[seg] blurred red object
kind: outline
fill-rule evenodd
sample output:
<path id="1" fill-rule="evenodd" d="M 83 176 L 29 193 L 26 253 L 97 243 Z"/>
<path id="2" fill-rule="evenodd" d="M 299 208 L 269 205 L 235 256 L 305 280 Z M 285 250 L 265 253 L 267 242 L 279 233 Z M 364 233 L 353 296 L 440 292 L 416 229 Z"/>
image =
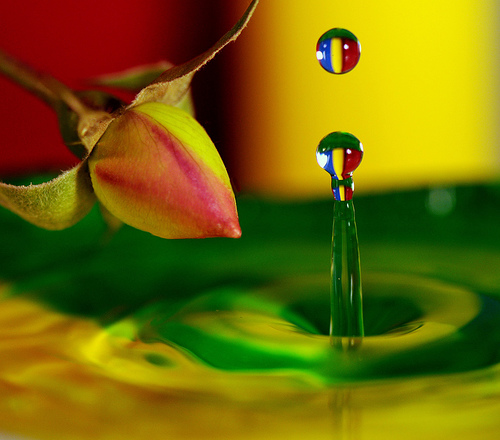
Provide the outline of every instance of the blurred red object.
<path id="1" fill-rule="evenodd" d="M 40 2 L 33 0 L 19 0 L 15 2 L 4 2 L 0 8 L 0 49 L 39 70 L 47 72 L 74 88 L 85 88 L 85 79 L 165 59 L 176 64 L 184 62 L 210 47 L 238 18 L 223 15 L 225 0 L 213 0 L 202 2 L 195 0 L 144 0 L 140 2 L 133 0 L 85 0 L 74 2 L 55 0 Z M 58 171 L 72 166 L 77 160 L 65 147 L 60 138 L 55 115 L 47 106 L 0 75 L 0 178 L 37 172 Z M 217 60 L 212 67 L 205 67 L 199 75 L 205 75 L 206 87 L 196 94 L 196 78 L 194 85 L 199 118 L 217 143 L 218 112 L 211 107 L 217 104 L 216 95 L 220 81 L 216 74 Z M 243 1 L 241 13 L 246 5 Z"/>

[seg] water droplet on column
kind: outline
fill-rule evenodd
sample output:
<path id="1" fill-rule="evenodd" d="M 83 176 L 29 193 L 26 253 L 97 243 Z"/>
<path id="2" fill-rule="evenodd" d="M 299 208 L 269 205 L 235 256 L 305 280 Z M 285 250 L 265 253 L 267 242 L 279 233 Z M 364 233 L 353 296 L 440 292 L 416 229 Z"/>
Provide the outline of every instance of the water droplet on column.
<path id="1" fill-rule="evenodd" d="M 331 133 L 322 139 L 317 148 L 316 155 L 318 164 L 330 174 L 332 178 L 332 190 L 336 201 L 351 200 L 354 187 L 352 176 L 353 171 L 359 166 L 363 156 L 363 147 L 360 141 L 354 135 L 341 131 Z"/>
<path id="2" fill-rule="evenodd" d="M 341 28 L 334 28 L 323 34 L 318 41 L 316 51 L 316 56 L 322 67 L 327 71 L 334 74 L 342 74 L 351 71 L 357 64 L 359 60 L 361 52 L 361 46 L 356 36 L 349 31 Z"/>
<path id="3" fill-rule="evenodd" d="M 347 132 L 332 132 L 321 140 L 316 151 L 316 155 L 319 165 L 331 175 L 332 191 L 335 199 L 334 207 L 332 243 L 331 286 L 330 290 L 331 306 L 330 334 L 334 346 L 344 347 L 342 342 L 338 345 L 339 337 L 358 338 L 364 336 L 364 331 L 360 266 L 357 230 L 352 195 L 354 187 L 352 176 L 353 171 L 359 166 L 363 156 L 363 146 L 356 137 Z M 349 347 L 352 341 L 356 345 L 353 340 L 348 343 Z"/>

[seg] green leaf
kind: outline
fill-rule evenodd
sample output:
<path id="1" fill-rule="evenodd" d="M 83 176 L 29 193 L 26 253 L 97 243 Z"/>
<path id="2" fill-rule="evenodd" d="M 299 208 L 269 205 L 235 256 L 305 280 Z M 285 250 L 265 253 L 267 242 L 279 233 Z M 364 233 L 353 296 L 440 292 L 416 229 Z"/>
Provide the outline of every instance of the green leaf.
<path id="1" fill-rule="evenodd" d="M 170 68 L 162 74 L 148 86 L 141 90 L 130 107 L 149 102 L 162 102 L 168 105 L 175 105 L 181 100 L 188 90 L 194 73 L 209 61 L 224 47 L 230 42 L 236 39 L 249 21 L 258 3 L 258 0 L 253 0 L 243 15 L 233 28 L 229 31 L 208 50 L 184 64 Z"/>
<path id="2" fill-rule="evenodd" d="M 42 228 L 53 230 L 64 229 L 73 225 L 83 218 L 91 209 L 95 202 L 96 198 L 93 191 L 86 160 L 70 170 L 63 173 L 51 181 L 37 185 L 17 186 L 0 182 L 0 204 L 26 220 Z"/>

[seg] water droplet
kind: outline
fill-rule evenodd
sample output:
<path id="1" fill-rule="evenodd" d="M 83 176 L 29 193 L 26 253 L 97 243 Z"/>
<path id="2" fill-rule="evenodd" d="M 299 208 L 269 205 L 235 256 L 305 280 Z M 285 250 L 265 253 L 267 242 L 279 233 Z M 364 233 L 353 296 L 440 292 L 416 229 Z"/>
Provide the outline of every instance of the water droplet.
<path id="1" fill-rule="evenodd" d="M 351 71 L 357 64 L 359 60 L 361 52 L 361 46 L 356 36 L 349 31 L 341 28 L 334 28 L 323 34 L 318 41 L 316 51 L 316 56 L 322 67 L 327 71 L 334 74 L 342 74 Z"/>
<path id="2" fill-rule="evenodd" d="M 316 155 L 318 164 L 332 176 L 332 190 L 336 200 L 351 200 L 354 187 L 352 179 L 352 173 L 359 165 L 363 156 L 363 147 L 359 140 L 351 134 L 344 132 L 333 132 L 323 138 L 317 148 Z"/>
<path id="3" fill-rule="evenodd" d="M 332 241 L 331 283 L 330 288 L 331 308 L 330 335 L 332 339 L 332 344 L 338 348 L 353 348 L 358 343 L 353 339 L 349 339 L 346 347 L 341 337 L 358 338 L 364 335 L 360 266 L 357 230 L 352 195 L 354 187 L 352 176 L 353 171 L 359 166 L 363 156 L 363 147 L 359 140 L 351 134 L 339 131 L 328 134 L 320 142 L 317 148 L 316 153 L 318 164 L 331 175 L 332 191 L 335 198 Z"/>

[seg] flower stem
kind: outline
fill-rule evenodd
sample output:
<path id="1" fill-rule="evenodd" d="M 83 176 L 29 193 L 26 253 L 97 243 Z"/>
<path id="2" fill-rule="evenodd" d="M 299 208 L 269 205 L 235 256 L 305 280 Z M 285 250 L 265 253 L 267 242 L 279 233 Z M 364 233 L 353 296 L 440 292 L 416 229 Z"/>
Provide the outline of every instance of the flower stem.
<path id="1" fill-rule="evenodd" d="M 56 111 L 61 102 L 65 104 L 81 118 L 86 117 L 89 113 L 95 111 L 88 107 L 76 96 L 72 90 L 54 78 L 47 74 L 36 71 L 23 63 L 0 51 L 0 73 L 1 73 L 27 90 L 34 94 L 50 106 Z"/>
<path id="2" fill-rule="evenodd" d="M 0 52 L 0 74 L 2 74 L 32 93 L 49 105 L 55 112 L 59 114 L 62 108 L 61 104 L 66 106 L 78 116 L 77 133 L 87 153 L 91 153 L 90 152 L 113 118 L 104 111 L 95 109 L 89 106 L 76 95 L 74 91 L 48 74 L 42 73 L 35 70 L 1 51 Z"/>

